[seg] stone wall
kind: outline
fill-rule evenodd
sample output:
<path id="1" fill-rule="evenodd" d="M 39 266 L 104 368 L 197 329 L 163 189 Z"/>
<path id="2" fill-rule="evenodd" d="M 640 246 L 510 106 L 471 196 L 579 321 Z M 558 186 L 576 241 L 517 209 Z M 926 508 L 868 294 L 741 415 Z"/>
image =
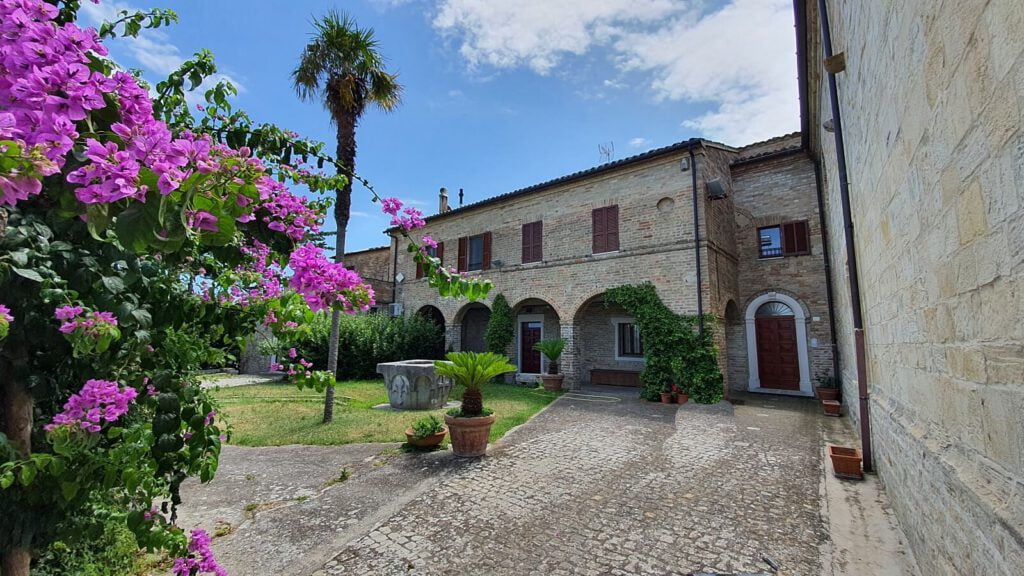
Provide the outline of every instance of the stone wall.
<path id="1" fill-rule="evenodd" d="M 941 575 L 970 574 L 1005 576 L 1024 574 L 1024 196 L 1024 34 L 1024 4 L 1015 0 L 968 1 L 840 2 L 829 1 L 834 50 L 846 54 L 847 69 L 838 75 L 862 293 L 874 460 L 923 573 Z M 828 194 L 839 339 L 843 360 L 844 395 L 852 399 L 856 383 L 833 135 L 819 129 L 830 116 L 828 85 L 823 83 L 816 3 L 809 2 L 810 123 L 813 149 L 821 155 Z M 860 418 L 855 403 L 846 403 L 853 417 Z"/>
<path id="2" fill-rule="evenodd" d="M 831 335 L 820 222 L 816 198 L 817 187 L 813 163 L 804 153 L 791 148 L 789 153 L 752 163 L 737 164 L 733 168 L 734 217 L 738 270 L 736 301 L 744 330 L 735 333 L 745 335 L 747 329 L 745 319 L 752 311 L 749 306 L 758 297 L 767 292 L 785 294 L 796 300 L 804 308 L 810 378 L 812 382 L 818 373 L 832 373 Z M 801 219 L 807 222 L 810 239 L 810 254 L 761 259 L 758 228 L 776 225 Z M 734 344 L 733 373 L 744 377 L 732 378 L 731 389 L 746 389 L 748 385 L 748 370 L 746 357 L 740 357 L 740 349 L 746 355 L 747 345 Z M 790 146 L 799 146 L 799 138 L 790 138 Z"/>
<path id="3" fill-rule="evenodd" d="M 393 252 L 389 246 L 345 253 L 343 262 L 349 269 L 354 269 L 360 274 L 364 281 L 368 283 L 374 288 L 377 304 L 381 305 L 393 302 L 393 275 L 391 271 Z"/>
<path id="4" fill-rule="evenodd" d="M 456 266 L 458 237 L 492 232 L 492 260 L 503 263 L 487 271 L 469 272 L 469 277 L 486 277 L 496 285 L 485 303 L 488 307 L 495 294 L 503 293 L 515 309 L 527 300 L 549 304 L 556 318 L 560 336 L 569 342 L 561 363 L 567 386 L 577 386 L 590 368 L 579 364 L 577 351 L 587 344 L 577 334 L 584 318 L 581 312 L 586 302 L 612 287 L 649 281 L 658 286 L 665 304 L 678 313 L 693 314 L 696 310 L 696 289 L 690 175 L 678 169 L 683 151 L 514 198 L 497 205 L 466 208 L 429 221 L 423 231 L 444 244 L 444 266 Z M 407 278 L 398 288 L 397 301 L 402 302 L 408 314 L 427 304 L 441 309 L 448 325 L 454 322 L 468 302 L 441 298 L 423 279 L 415 280 L 415 265 L 410 254 L 399 250 L 397 270 Z M 619 205 L 619 252 L 592 255 L 591 210 L 608 205 Z M 523 264 L 521 257 L 521 229 L 523 224 L 543 220 L 543 262 Z M 449 330 L 449 344 L 461 336 L 457 328 Z M 544 338 L 555 337 L 546 330 Z"/>

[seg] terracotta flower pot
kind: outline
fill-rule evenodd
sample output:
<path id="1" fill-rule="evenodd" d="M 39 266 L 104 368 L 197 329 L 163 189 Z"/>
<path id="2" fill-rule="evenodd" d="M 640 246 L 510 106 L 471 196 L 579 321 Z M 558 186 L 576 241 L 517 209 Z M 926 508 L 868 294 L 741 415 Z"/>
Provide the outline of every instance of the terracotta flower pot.
<path id="1" fill-rule="evenodd" d="M 670 404 L 674 403 L 672 395 L 670 392 L 661 392 L 660 395 L 662 403 L 666 404 Z"/>
<path id="2" fill-rule="evenodd" d="M 547 391 L 561 391 L 564 378 L 564 375 L 554 374 L 542 374 L 540 377 L 543 383 L 544 389 Z"/>
<path id="3" fill-rule="evenodd" d="M 455 417 L 445 414 L 445 421 L 451 434 L 451 444 L 454 455 L 462 457 L 479 457 L 486 453 L 490 428 L 496 420 L 496 415 L 476 417 Z"/>
<path id="4" fill-rule="evenodd" d="M 438 446 L 444 439 L 448 431 L 446 427 L 439 432 L 419 439 L 412 428 L 407 428 L 405 432 L 408 444 L 421 448 L 430 448 Z"/>
<path id="5" fill-rule="evenodd" d="M 828 452 L 832 463 L 834 475 L 839 478 L 860 480 L 863 479 L 863 473 L 861 468 L 862 460 L 862 455 L 859 449 L 839 446 L 828 444 Z"/>
<path id="6" fill-rule="evenodd" d="M 825 415 L 838 417 L 841 416 L 841 405 L 839 401 L 833 400 L 822 400 L 823 411 Z"/>
<path id="7" fill-rule="evenodd" d="M 676 397 L 676 402 L 681 405 L 687 403 L 689 399 L 689 398 L 688 394 L 683 393 L 679 393 Z"/>
<path id="8" fill-rule="evenodd" d="M 823 401 L 828 400 L 835 401 L 839 399 L 839 388 L 821 387 L 817 387 L 815 388 L 818 398 Z"/>

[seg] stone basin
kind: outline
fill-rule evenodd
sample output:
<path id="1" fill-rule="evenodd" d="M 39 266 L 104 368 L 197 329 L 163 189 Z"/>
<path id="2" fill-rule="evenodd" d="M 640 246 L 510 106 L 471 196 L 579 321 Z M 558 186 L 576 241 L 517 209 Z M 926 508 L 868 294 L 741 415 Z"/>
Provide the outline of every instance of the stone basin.
<path id="1" fill-rule="evenodd" d="M 443 408 L 446 404 L 452 387 L 451 379 L 436 375 L 433 360 L 417 359 L 377 364 L 377 370 L 384 378 L 390 406 L 395 409 L 404 410 L 426 410 Z"/>

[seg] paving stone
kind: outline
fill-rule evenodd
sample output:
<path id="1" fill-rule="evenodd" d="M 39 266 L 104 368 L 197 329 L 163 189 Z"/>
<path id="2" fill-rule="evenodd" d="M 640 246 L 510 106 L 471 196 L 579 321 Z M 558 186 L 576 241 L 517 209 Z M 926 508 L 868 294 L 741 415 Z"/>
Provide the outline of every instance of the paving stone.
<path id="1" fill-rule="evenodd" d="M 492 449 L 489 455 L 443 473 L 436 485 L 416 497 L 368 533 L 349 542 L 324 569 L 328 575 L 457 574 L 484 571 L 489 574 L 681 574 L 700 569 L 727 571 L 765 569 L 760 557 L 765 553 L 781 562 L 788 575 L 818 575 L 820 546 L 827 538 L 818 507 L 820 471 L 820 418 L 809 401 L 774 398 L 769 409 L 756 397 L 743 406 L 659 405 L 634 400 L 635 392 L 604 389 L 620 401 L 599 403 L 578 398 L 564 398 Z"/>

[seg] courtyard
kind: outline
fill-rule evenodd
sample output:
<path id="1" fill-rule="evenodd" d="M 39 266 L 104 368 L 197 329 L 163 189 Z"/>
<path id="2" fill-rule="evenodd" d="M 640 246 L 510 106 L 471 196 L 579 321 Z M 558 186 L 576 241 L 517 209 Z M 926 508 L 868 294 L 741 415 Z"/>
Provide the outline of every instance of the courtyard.
<path id="1" fill-rule="evenodd" d="M 750 395 L 715 405 L 667 405 L 638 401 L 634 389 L 597 387 L 567 394 L 498 442 L 482 460 L 460 460 L 447 451 L 406 454 L 397 443 L 334 446 L 225 447 L 217 477 L 209 486 L 189 481 L 183 489 L 182 527 L 203 526 L 213 535 L 218 561 L 233 574 L 523 574 L 682 574 L 703 568 L 724 571 L 765 569 L 762 554 L 777 560 L 787 575 L 850 574 L 865 562 L 877 562 L 871 574 L 913 574 L 884 504 L 884 495 L 861 499 L 844 486 L 832 497 L 861 518 L 878 514 L 873 544 L 861 542 L 861 551 L 843 549 L 856 543 L 837 541 L 823 508 L 831 508 L 822 456 L 823 442 L 844 431 L 842 422 L 821 417 L 817 404 L 803 399 Z"/>

